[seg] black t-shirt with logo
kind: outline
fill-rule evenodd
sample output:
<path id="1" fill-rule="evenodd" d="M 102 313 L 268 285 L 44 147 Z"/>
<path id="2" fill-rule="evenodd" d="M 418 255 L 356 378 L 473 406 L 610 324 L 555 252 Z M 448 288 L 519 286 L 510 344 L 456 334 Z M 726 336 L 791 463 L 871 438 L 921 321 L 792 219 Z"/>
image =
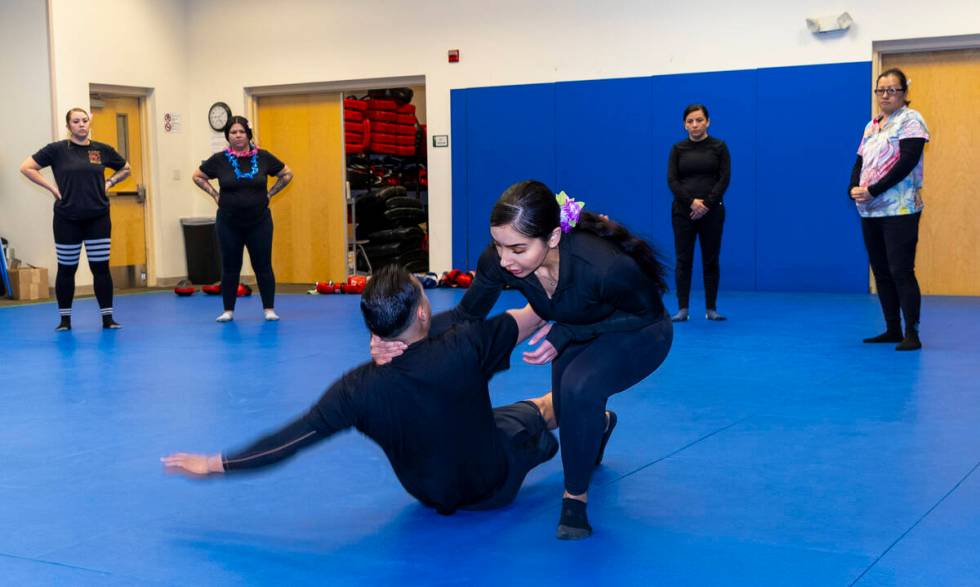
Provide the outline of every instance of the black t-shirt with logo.
<path id="1" fill-rule="evenodd" d="M 112 146 L 91 140 L 88 145 L 80 145 L 66 139 L 48 144 L 35 153 L 31 158 L 41 167 L 51 166 L 62 199 L 55 202 L 54 210 L 59 216 L 72 220 L 81 220 L 99 217 L 108 213 L 109 202 L 105 190 L 105 167 L 118 171 L 125 166 L 126 161 Z"/>
<path id="2" fill-rule="evenodd" d="M 267 176 L 277 176 L 285 167 L 284 163 L 267 151 L 259 149 L 256 158 L 257 172 L 251 177 L 237 177 L 233 166 L 224 150 L 214 154 L 200 165 L 200 171 L 210 178 L 218 180 L 220 189 L 219 209 L 237 219 L 245 221 L 261 217 L 268 206 L 268 189 Z M 239 173 L 243 175 L 250 175 L 252 168 L 252 156 L 236 157 Z"/>

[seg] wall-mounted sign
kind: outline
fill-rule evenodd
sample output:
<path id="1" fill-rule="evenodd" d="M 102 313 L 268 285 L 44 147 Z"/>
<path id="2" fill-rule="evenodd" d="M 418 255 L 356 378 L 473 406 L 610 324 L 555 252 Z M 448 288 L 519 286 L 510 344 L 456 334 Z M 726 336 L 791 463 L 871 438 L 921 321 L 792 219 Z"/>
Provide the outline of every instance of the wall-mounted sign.
<path id="1" fill-rule="evenodd" d="M 177 133 L 181 132 L 182 128 L 181 115 L 178 113 L 166 112 L 163 116 L 163 126 L 166 133 Z"/>
<path id="2" fill-rule="evenodd" d="M 449 139 L 448 135 L 433 135 L 432 139 L 433 147 L 440 148 L 444 147 L 448 147 L 449 143 Z"/>

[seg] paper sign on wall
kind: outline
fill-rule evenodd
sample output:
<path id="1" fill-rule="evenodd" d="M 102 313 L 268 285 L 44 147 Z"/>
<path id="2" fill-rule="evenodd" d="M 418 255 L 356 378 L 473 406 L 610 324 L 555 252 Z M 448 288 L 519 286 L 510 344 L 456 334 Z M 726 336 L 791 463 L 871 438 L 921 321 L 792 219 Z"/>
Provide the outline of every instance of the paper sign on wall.
<path id="1" fill-rule="evenodd" d="M 163 126 L 166 133 L 180 133 L 182 129 L 181 115 L 179 113 L 165 112 L 163 118 Z"/>

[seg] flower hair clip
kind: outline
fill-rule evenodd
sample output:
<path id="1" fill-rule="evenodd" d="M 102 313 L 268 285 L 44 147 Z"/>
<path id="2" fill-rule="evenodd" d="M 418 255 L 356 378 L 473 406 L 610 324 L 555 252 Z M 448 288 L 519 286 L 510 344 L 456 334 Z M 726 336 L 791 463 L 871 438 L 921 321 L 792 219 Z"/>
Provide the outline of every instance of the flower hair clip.
<path id="1" fill-rule="evenodd" d="M 577 201 L 573 198 L 569 196 L 563 191 L 556 195 L 556 199 L 560 207 L 560 225 L 563 233 L 569 233 L 577 224 L 585 204 L 581 201 Z"/>

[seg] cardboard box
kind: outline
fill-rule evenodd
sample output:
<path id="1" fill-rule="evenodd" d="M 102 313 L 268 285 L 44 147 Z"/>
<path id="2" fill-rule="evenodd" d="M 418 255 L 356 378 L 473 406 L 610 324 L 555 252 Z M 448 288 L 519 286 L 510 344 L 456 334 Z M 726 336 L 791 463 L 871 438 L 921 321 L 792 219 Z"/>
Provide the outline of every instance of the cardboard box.
<path id="1" fill-rule="evenodd" d="M 46 268 L 42 268 L 25 266 L 9 270 L 9 276 L 12 293 L 14 299 L 25 300 L 32 300 L 45 299 L 49 298 L 48 272 Z"/>

